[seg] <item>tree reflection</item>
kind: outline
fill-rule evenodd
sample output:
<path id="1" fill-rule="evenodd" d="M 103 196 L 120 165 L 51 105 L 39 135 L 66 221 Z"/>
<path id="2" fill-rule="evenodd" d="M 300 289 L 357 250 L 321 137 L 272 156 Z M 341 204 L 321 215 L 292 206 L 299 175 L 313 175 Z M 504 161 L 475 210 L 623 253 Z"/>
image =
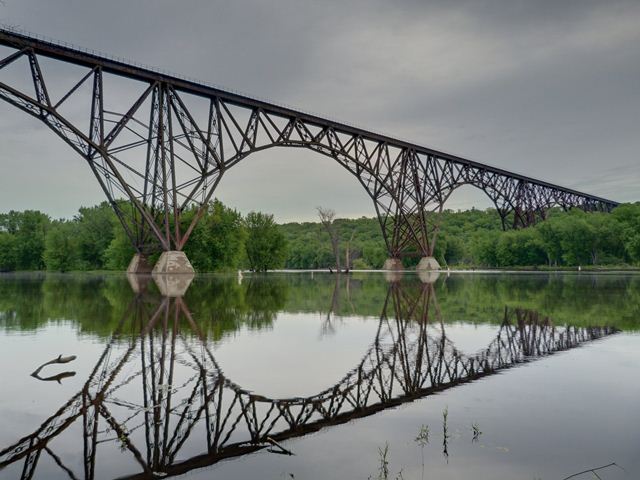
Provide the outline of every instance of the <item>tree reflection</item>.
<path id="1" fill-rule="evenodd" d="M 607 323 L 625 330 L 640 330 L 640 277 L 611 275 L 467 275 L 453 274 L 437 281 L 435 286 L 443 321 L 447 323 L 460 319 L 466 322 L 500 324 L 504 307 L 535 310 L 559 323 L 585 326 Z M 327 333 L 336 325 L 334 320 L 345 315 L 379 317 L 387 290 L 387 283 L 382 275 L 356 274 L 345 276 L 299 274 L 292 275 L 270 274 L 267 278 L 248 274 L 240 286 L 235 276 L 214 275 L 197 277 L 185 295 L 185 299 L 199 324 L 208 337 L 217 340 L 242 328 L 259 329 L 270 328 L 276 312 L 313 312 L 328 317 Z M 134 295 L 126 279 L 119 274 L 95 275 L 16 274 L 0 276 L 0 330 L 34 331 L 51 323 L 72 321 L 80 333 L 108 339 L 119 321 L 126 306 Z M 421 283 L 416 277 L 408 275 L 401 281 L 405 289 L 419 290 Z M 154 285 L 151 290 L 159 293 Z"/>
<path id="2" fill-rule="evenodd" d="M 82 389 L 33 432 L 0 452 L 0 469 L 16 462 L 22 462 L 22 478 L 32 478 L 43 454 L 48 455 L 71 478 L 94 479 L 99 451 L 109 456 L 109 447 L 127 452 L 132 470 L 130 478 L 176 475 L 232 457 L 243 455 L 329 426 L 339 424 L 481 378 L 530 360 L 571 348 L 616 332 L 615 327 L 556 327 L 551 320 L 530 309 L 503 306 L 493 340 L 478 353 L 464 353 L 447 337 L 447 327 L 434 283 L 394 282 L 387 284 L 375 337 L 359 363 L 327 389 L 308 397 L 270 398 L 248 390 L 228 379 L 215 358 L 213 345 L 225 327 L 216 331 L 215 319 L 201 313 L 212 307 L 223 324 L 244 315 L 251 326 L 269 324 L 287 300 L 287 289 L 276 282 L 259 277 L 240 286 L 232 282 L 220 283 L 222 293 L 209 299 L 216 307 L 208 306 L 207 298 L 176 291 L 165 276 L 159 289 L 148 283 L 137 284 L 113 328 L 104 349 Z M 82 443 L 84 473 L 74 472 L 70 458 L 55 451 L 61 441 Z M 339 307 L 333 300 L 340 297 L 347 286 L 340 282 L 333 284 L 331 312 Z M 234 300 L 244 287 L 242 307 Z M 194 315 L 189 303 L 193 302 L 200 314 Z M 240 310 L 225 310 L 229 304 Z"/>

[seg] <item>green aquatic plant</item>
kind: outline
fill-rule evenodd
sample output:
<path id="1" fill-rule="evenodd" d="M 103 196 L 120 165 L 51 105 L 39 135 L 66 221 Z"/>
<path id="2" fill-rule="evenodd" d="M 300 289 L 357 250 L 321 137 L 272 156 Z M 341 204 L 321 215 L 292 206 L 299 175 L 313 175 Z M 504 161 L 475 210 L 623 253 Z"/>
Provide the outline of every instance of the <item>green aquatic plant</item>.
<path id="1" fill-rule="evenodd" d="M 448 462 L 449 455 L 448 450 L 448 442 L 450 435 L 448 429 L 448 405 L 443 411 L 443 454 L 447 461 Z"/>
<path id="2" fill-rule="evenodd" d="M 418 445 L 422 447 L 427 446 L 425 445 L 429 443 L 429 438 L 430 430 L 428 425 L 423 424 L 420 429 L 418 433 L 418 434 L 414 440 Z"/>
<path id="3" fill-rule="evenodd" d="M 375 478 L 371 476 L 368 477 L 368 480 L 388 480 L 393 477 L 390 477 L 389 462 L 389 446 L 387 441 L 383 447 L 378 447 L 378 456 L 379 462 L 377 475 Z M 404 480 L 404 479 L 401 469 L 396 476 L 394 480 Z"/>
<path id="4" fill-rule="evenodd" d="M 429 435 L 430 431 L 428 425 L 423 424 L 420 429 L 417 436 L 414 440 L 421 448 L 421 478 L 424 478 L 424 448 L 429 442 Z"/>

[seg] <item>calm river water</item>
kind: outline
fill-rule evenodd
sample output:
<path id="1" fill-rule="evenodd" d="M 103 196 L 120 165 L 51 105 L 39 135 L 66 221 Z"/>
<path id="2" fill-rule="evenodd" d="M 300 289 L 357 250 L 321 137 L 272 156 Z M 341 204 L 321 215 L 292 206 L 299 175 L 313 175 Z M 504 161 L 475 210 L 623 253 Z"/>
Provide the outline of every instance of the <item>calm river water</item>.
<path id="1" fill-rule="evenodd" d="M 601 479 L 640 478 L 640 276 L 609 274 L 453 274 L 422 280 L 411 273 L 395 280 L 380 274 L 336 275 L 303 273 L 233 276 L 197 276 L 181 297 L 149 278 L 132 282 L 123 275 L 0 275 L 0 479 L 159 478 L 177 475 L 194 479 L 563 479 L 594 467 Z M 591 472 L 573 478 L 595 478 Z"/>

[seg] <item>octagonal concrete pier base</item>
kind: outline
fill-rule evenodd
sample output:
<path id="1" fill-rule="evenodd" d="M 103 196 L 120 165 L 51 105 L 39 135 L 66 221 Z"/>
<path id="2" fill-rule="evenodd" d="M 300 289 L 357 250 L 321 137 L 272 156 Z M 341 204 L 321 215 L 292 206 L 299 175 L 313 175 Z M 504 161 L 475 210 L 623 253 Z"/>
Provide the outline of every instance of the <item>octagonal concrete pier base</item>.
<path id="1" fill-rule="evenodd" d="M 133 257 L 128 266 L 127 271 L 128 274 L 147 274 L 151 273 L 152 269 L 151 265 L 148 261 L 147 257 L 137 252 Z"/>
<path id="2" fill-rule="evenodd" d="M 404 267 L 400 258 L 387 258 L 383 265 L 383 270 L 392 271 L 401 271 L 405 268 Z"/>
<path id="3" fill-rule="evenodd" d="M 437 271 L 441 269 L 441 268 L 437 260 L 433 257 L 422 257 L 416 268 L 417 271 Z"/>
<path id="4" fill-rule="evenodd" d="M 185 253 L 181 251 L 164 251 L 161 255 L 153 269 L 152 273 L 155 275 L 160 274 L 192 274 L 195 272 Z"/>

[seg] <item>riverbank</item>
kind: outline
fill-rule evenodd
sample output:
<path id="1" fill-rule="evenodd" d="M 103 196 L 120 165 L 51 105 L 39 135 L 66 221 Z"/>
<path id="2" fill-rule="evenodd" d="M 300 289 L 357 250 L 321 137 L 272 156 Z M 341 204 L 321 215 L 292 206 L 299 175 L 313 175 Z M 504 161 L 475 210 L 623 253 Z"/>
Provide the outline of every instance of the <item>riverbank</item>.
<path id="1" fill-rule="evenodd" d="M 591 274 L 598 273 L 609 273 L 640 274 L 640 267 L 620 265 L 606 266 L 562 267 L 537 266 L 529 267 L 515 267 L 493 268 L 466 266 L 457 266 L 445 267 L 433 272 L 444 273 L 473 273 L 490 274 L 513 273 L 561 273 L 572 274 L 587 273 Z M 61 274 L 76 274 L 119 275 L 127 272 L 123 270 L 73 270 L 65 272 L 46 270 L 21 270 L 0 272 L 1 275 L 48 274 L 52 275 Z M 264 272 L 254 272 L 248 269 L 230 270 L 200 271 L 195 273 L 204 275 L 219 274 L 236 274 L 271 273 L 331 273 L 328 268 L 320 268 L 316 269 L 275 269 Z M 352 269 L 347 273 L 384 273 L 390 271 L 379 269 Z M 414 268 L 407 268 L 399 272 L 415 272 Z"/>

